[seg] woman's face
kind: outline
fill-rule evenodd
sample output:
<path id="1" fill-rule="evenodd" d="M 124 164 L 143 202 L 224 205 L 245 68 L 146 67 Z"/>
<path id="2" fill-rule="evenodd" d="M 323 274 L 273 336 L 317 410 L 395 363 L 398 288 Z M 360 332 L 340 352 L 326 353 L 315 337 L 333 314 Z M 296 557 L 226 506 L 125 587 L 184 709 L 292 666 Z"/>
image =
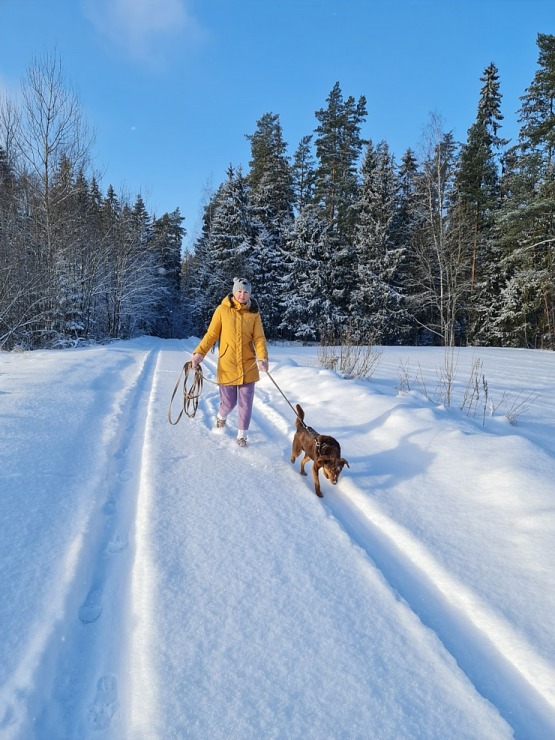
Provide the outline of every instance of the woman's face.
<path id="1" fill-rule="evenodd" d="M 235 299 L 241 304 L 246 304 L 248 301 L 250 297 L 250 293 L 248 291 L 244 290 L 238 290 L 234 295 Z"/>

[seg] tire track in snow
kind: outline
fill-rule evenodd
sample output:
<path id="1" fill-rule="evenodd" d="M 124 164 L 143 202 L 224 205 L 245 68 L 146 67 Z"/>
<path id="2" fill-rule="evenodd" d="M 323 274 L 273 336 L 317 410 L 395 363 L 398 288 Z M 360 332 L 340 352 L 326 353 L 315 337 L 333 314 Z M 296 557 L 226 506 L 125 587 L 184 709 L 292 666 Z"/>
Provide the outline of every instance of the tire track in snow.
<path id="1" fill-rule="evenodd" d="M 328 485 L 322 503 L 349 537 L 370 559 L 390 586 L 403 600 L 424 625 L 433 631 L 480 694 L 494 706 L 513 729 L 516 737 L 542 739 L 555 736 L 555 675 L 553 669 L 512 626 L 444 568 L 415 536 L 384 513 L 371 496 L 353 483 L 347 472 L 334 489 Z M 294 432 L 294 418 L 292 410 L 290 424 L 277 409 L 278 396 L 267 391 L 256 403 L 252 421 L 263 431 L 271 429 L 271 437 L 277 432 L 284 437 L 284 462 L 289 465 L 289 452 Z M 311 476 L 301 484 L 314 496 Z"/>
<path id="2" fill-rule="evenodd" d="M 126 655 L 130 577 L 134 555 L 133 536 L 145 437 L 146 415 L 144 411 L 149 399 L 157 360 L 160 350 L 156 348 L 146 351 L 134 380 L 115 396 L 112 413 L 106 420 L 105 433 L 110 442 L 105 448 L 111 450 L 105 469 L 98 479 L 105 483 L 106 498 L 101 500 L 89 524 L 76 569 L 75 585 L 68 599 L 67 615 L 64 621 L 68 625 L 62 642 L 53 642 L 45 658 L 52 663 L 53 686 L 51 695 L 44 695 L 35 725 L 44 736 L 56 737 L 63 725 L 67 737 L 88 736 L 91 731 L 108 731 L 119 710 L 118 679 Z M 79 664 L 75 665 L 75 656 L 79 656 Z"/>
<path id="3" fill-rule="evenodd" d="M 156 369 L 153 376 L 150 398 L 146 410 L 144 424 L 144 455 L 141 462 L 140 485 L 135 525 L 137 546 L 130 587 L 130 606 L 132 613 L 141 615 L 136 621 L 129 643 L 127 673 L 129 677 L 128 695 L 123 702 L 126 715 L 125 730 L 129 737 L 142 737 L 145 731 L 141 728 L 156 726 L 163 722 L 159 716 L 160 697 L 159 692 L 164 690 L 155 679 L 159 646 L 156 639 L 158 631 L 158 606 L 156 602 L 159 554 L 152 528 L 152 509 L 156 506 L 157 484 L 153 477 L 150 450 L 158 444 L 159 435 L 156 431 L 160 421 L 156 411 L 162 396 L 165 400 L 169 389 L 162 375 L 171 372 L 165 368 L 165 356 L 173 366 L 172 353 L 161 351 L 158 356 Z M 208 435 L 213 425 L 219 402 L 218 386 L 208 382 L 204 387 L 195 420 L 205 427 Z M 179 404 L 183 402 L 182 391 L 176 394 L 174 417 L 179 413 Z M 218 432 L 215 436 L 215 443 L 227 446 L 229 440 Z M 210 358 L 206 365 L 211 370 L 210 379 L 215 378 L 216 362 Z M 179 423 L 181 428 L 189 421 L 184 416 Z M 184 455 L 194 456 L 194 452 L 184 451 Z M 172 376 L 179 374 L 172 370 Z M 180 383 L 182 389 L 183 378 Z"/>
<path id="4" fill-rule="evenodd" d="M 501 616 L 497 614 L 466 586 L 461 583 L 441 565 L 417 538 L 382 512 L 377 504 L 347 479 L 339 483 L 339 492 L 331 492 L 325 504 L 354 542 L 366 552 L 390 585 L 403 599 L 424 625 L 433 630 L 481 695 L 493 704 L 515 731 L 516 737 L 543 738 L 555 736 L 555 709 L 554 694 L 555 678 L 553 670 L 533 648 Z"/>

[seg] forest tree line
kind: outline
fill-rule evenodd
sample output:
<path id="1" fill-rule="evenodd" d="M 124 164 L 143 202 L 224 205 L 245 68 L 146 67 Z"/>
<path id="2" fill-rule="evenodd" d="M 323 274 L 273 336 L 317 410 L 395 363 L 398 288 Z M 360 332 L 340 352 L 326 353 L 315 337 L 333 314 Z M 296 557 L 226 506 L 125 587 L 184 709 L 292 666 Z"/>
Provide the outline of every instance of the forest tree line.
<path id="1" fill-rule="evenodd" d="M 77 96 L 66 87 L 60 60 L 54 55 L 47 55 L 28 68 L 18 107 L 7 98 L 0 103 L 0 349 L 64 347 L 87 341 L 102 341 L 145 334 L 175 337 L 180 325 L 182 242 L 185 231 L 179 208 L 158 218 L 149 214 L 140 194 L 132 203 L 125 194 L 118 196 L 111 185 L 102 194 L 96 176 L 91 173 L 91 150 L 93 138 L 84 122 Z"/>
<path id="2" fill-rule="evenodd" d="M 440 118 L 432 114 L 418 153 L 409 148 L 397 162 L 386 141 L 374 142 L 362 136 L 368 107 L 365 97 L 344 97 L 339 82 L 334 85 L 323 108 L 315 112 L 317 124 L 312 134 L 303 137 L 290 157 L 278 114 L 263 114 L 250 136 L 251 156 L 247 172 L 230 164 L 225 178 L 205 205 L 202 229 L 189 254 L 180 253 L 184 230 L 179 210 L 156 219 L 148 214 L 140 197 L 130 205 L 110 188 L 104 196 L 86 169 L 86 133 L 59 81 L 61 71 L 54 61 L 30 72 L 22 112 L 6 103 L 0 110 L 0 346 L 54 346 L 87 339 L 102 339 L 147 333 L 163 336 L 202 335 L 215 307 L 229 291 L 234 275 L 251 279 L 269 339 L 338 342 L 342 336 L 363 344 L 426 343 L 555 348 L 555 278 L 553 264 L 555 196 L 554 162 L 555 124 L 555 36 L 538 34 L 538 69 L 520 100 L 518 140 L 514 144 L 503 138 L 502 96 L 498 70 L 492 62 L 483 72 L 475 119 L 462 143 L 443 130 Z M 58 111 L 52 104 L 40 112 L 45 84 L 60 95 Z M 54 123 L 74 134 L 52 138 L 52 152 L 45 157 Z M 45 117 L 55 115 L 48 128 L 36 109 Z"/>

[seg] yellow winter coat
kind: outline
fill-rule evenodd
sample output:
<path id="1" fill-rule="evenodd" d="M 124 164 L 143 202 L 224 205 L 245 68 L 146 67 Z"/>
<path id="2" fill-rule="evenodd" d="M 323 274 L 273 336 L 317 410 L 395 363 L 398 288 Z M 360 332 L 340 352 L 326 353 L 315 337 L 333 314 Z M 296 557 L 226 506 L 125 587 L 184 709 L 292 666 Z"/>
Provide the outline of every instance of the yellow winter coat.
<path id="1" fill-rule="evenodd" d="M 217 374 L 217 383 L 223 385 L 240 385 L 260 380 L 257 363 L 257 359 L 268 359 L 267 345 L 257 302 L 251 299 L 250 304 L 240 304 L 232 295 L 228 295 L 215 310 L 207 331 L 194 352 L 205 356 L 216 342 L 220 341 Z"/>

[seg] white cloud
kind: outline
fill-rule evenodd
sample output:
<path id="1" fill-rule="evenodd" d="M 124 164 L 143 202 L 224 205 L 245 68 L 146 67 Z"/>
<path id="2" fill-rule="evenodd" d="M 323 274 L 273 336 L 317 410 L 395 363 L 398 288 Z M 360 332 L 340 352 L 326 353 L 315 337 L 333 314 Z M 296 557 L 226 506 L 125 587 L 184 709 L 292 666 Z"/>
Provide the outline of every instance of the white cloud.
<path id="1" fill-rule="evenodd" d="M 98 31 L 115 43 L 122 46 L 134 57 L 144 57 L 152 52 L 170 37 L 174 37 L 186 30 L 194 30 L 195 24 L 187 10 L 185 0 L 82 0 L 85 14 Z"/>

